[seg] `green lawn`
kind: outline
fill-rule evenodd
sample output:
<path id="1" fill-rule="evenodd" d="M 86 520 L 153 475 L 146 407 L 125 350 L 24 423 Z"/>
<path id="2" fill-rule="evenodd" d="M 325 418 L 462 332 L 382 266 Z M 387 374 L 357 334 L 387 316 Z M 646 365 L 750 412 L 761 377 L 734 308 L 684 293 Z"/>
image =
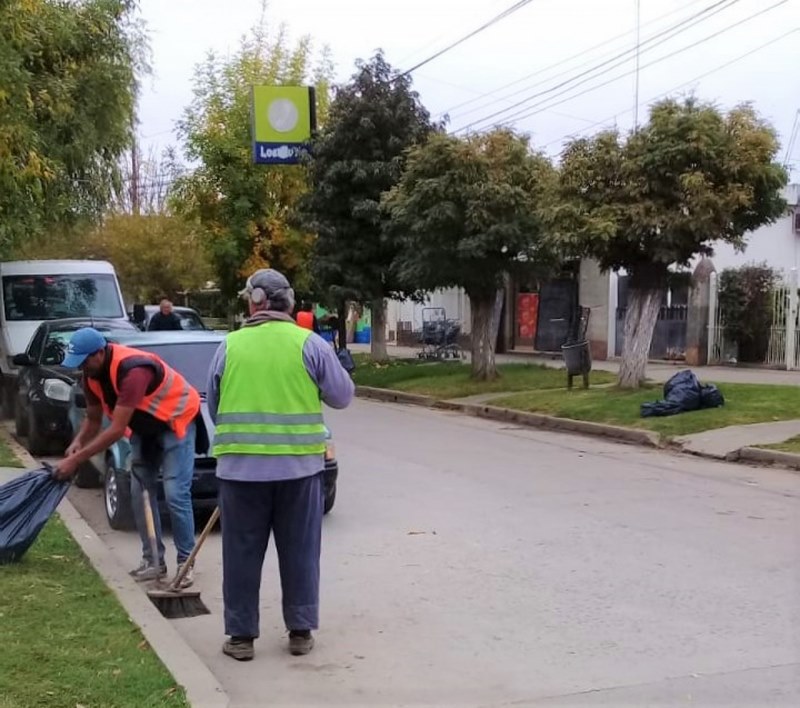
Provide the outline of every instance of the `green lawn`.
<path id="1" fill-rule="evenodd" d="M 661 385 L 632 392 L 614 387 L 587 390 L 577 389 L 570 391 L 547 391 L 518 394 L 491 401 L 492 405 L 542 413 L 560 417 L 652 430 L 668 438 L 730 426 L 800 418 L 800 389 L 795 386 L 784 386 L 737 384 L 717 384 L 727 400 L 723 408 L 690 412 L 666 418 L 639 418 L 640 403 L 656 400 L 662 397 Z"/>
<path id="2" fill-rule="evenodd" d="M 23 465 L 11 449 L 7 442 L 0 435 L 0 467 L 23 467 Z"/>
<path id="3" fill-rule="evenodd" d="M 55 708 L 124 708 L 184 707 L 188 705 L 183 692 L 144 640 L 112 593 L 93 569 L 59 519 L 53 517 L 20 564 L 0 566 L 0 708 L 50 707 Z"/>
<path id="4" fill-rule="evenodd" d="M 789 453 L 800 454 L 800 436 L 797 436 L 780 443 L 771 444 L 759 446 L 765 449 L 769 449 Z"/>
<path id="5" fill-rule="evenodd" d="M 445 400 L 489 393 L 501 393 L 531 390 L 566 389 L 566 374 L 564 370 L 540 365 L 518 364 L 498 364 L 499 378 L 490 382 L 473 381 L 470 377 L 470 365 L 457 362 L 427 362 L 412 360 L 393 360 L 385 364 L 377 364 L 362 356 L 357 359 L 354 381 L 359 385 L 390 389 L 411 393 L 427 395 Z M 594 384 L 612 383 L 616 379 L 613 374 L 603 371 L 593 371 L 590 380 Z M 580 385 L 580 378 L 575 378 L 576 385 Z"/>

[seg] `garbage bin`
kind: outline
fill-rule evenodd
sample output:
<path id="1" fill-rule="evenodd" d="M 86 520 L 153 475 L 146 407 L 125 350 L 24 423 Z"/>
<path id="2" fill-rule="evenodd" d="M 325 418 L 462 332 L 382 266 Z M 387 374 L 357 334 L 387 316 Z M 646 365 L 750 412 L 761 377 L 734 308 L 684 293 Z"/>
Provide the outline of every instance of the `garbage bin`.
<path id="1" fill-rule="evenodd" d="M 583 376 L 584 389 L 589 387 L 589 375 L 592 365 L 590 346 L 588 340 L 584 340 L 579 342 L 566 343 L 561 347 L 567 373 L 568 381 L 568 388 L 572 388 L 573 380 L 573 376 Z"/>

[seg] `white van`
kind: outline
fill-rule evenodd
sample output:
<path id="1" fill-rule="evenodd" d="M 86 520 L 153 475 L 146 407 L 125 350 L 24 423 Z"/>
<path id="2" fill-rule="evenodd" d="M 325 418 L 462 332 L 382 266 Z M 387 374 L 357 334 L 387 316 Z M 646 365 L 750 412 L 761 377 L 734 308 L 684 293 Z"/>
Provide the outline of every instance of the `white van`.
<path id="1" fill-rule="evenodd" d="M 14 356 L 25 351 L 35 331 L 43 321 L 73 317 L 93 317 L 128 321 L 120 286 L 114 268 L 109 262 L 88 260 L 31 260 L 0 263 L 0 370 L 3 376 L 2 399 L 4 411 L 8 416 L 17 371 L 11 362 Z"/>

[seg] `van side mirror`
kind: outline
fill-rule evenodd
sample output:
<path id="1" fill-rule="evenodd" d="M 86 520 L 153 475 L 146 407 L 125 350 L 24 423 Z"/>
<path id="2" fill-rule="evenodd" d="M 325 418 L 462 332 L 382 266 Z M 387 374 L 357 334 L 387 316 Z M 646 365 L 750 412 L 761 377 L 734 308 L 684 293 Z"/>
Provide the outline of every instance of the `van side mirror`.
<path id="1" fill-rule="evenodd" d="M 12 363 L 16 366 L 24 367 L 33 365 L 33 362 L 30 357 L 27 353 L 20 353 L 13 356 Z"/>
<path id="2" fill-rule="evenodd" d="M 132 319 L 133 323 L 141 326 L 145 324 L 146 318 L 146 313 L 144 304 L 134 304 L 133 309 Z"/>

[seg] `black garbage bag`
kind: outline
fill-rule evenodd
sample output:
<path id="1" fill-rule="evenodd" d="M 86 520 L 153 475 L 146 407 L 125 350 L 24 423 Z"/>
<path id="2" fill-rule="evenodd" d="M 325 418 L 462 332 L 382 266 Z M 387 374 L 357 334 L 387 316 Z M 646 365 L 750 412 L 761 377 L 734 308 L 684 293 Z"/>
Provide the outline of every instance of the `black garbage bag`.
<path id="1" fill-rule="evenodd" d="M 701 387 L 701 409 L 722 407 L 725 403 L 724 397 L 715 384 L 708 384 Z"/>
<path id="2" fill-rule="evenodd" d="M 673 375 L 664 385 L 664 400 L 642 404 L 640 408 L 641 417 L 662 417 L 705 408 L 717 407 L 724 404 L 724 399 L 715 385 L 701 386 L 697 376 L 690 370 L 684 370 Z"/>
<path id="3" fill-rule="evenodd" d="M 32 544 L 67 492 L 70 482 L 56 479 L 52 473 L 52 468 L 48 467 L 26 473 L 0 486 L 0 564 L 18 562 Z"/>

